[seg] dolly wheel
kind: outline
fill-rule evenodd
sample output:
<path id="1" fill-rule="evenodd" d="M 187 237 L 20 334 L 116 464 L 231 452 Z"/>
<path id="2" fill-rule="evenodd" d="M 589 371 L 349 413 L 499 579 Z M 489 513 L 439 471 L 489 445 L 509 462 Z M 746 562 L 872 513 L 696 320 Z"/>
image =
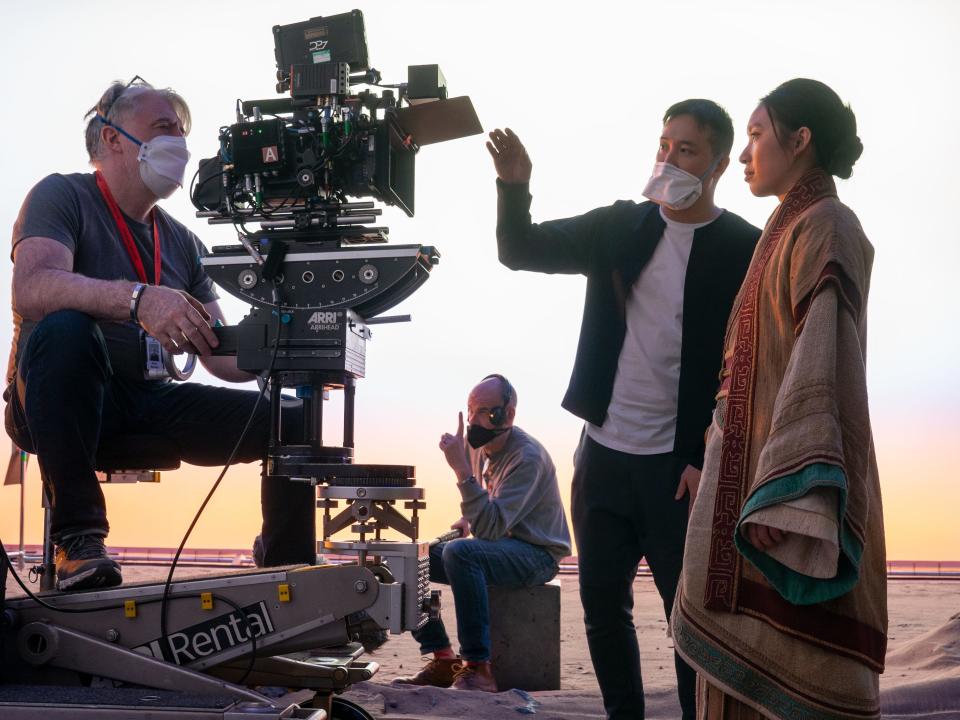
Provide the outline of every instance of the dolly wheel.
<path id="1" fill-rule="evenodd" d="M 332 720 L 375 720 L 374 716 L 370 714 L 360 706 L 352 702 L 339 697 L 332 698 Z"/>

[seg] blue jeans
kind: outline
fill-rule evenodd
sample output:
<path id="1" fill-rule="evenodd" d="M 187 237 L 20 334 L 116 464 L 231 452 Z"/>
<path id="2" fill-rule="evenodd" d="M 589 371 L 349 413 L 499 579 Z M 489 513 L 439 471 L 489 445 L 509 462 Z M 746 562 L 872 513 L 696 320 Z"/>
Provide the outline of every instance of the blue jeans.
<path id="1" fill-rule="evenodd" d="M 545 548 L 508 537 L 493 541 L 476 538 L 459 539 L 433 546 L 430 552 L 430 581 L 450 585 L 454 596 L 460 653 L 465 660 L 476 662 L 488 661 L 490 656 L 489 607 L 487 589 L 489 585 L 518 588 L 541 585 L 551 580 L 558 572 L 557 562 Z M 451 646 L 442 618 L 427 622 L 422 628 L 411 633 L 419 643 L 423 654 L 428 654 Z"/>

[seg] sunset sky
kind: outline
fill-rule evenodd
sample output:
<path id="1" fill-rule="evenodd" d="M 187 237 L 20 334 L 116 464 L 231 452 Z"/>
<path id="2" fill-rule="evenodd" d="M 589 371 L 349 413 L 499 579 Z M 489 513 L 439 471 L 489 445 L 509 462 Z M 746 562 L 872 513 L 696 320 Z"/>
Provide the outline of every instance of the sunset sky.
<path id="1" fill-rule="evenodd" d="M 0 227 L 8 234 L 29 187 L 50 172 L 86 172 L 82 117 L 111 81 L 139 74 L 157 86 L 172 86 L 188 100 L 193 112 L 190 177 L 199 159 L 215 153 L 218 127 L 233 122 L 234 100 L 275 97 L 272 26 L 360 8 L 364 11 L 370 60 L 388 82 L 404 81 L 408 64 L 439 63 L 453 96 L 470 94 L 485 130 L 509 125 L 522 137 L 533 160 L 533 219 L 565 217 L 640 194 L 653 165 L 664 109 L 679 99 L 706 96 L 727 107 L 736 129 L 733 161 L 718 189 L 716 202 L 762 227 L 776 200 L 751 196 L 736 157 L 745 142 L 745 124 L 758 99 L 784 80 L 800 76 L 824 80 L 854 107 L 865 151 L 850 180 L 839 182 L 839 197 L 857 213 L 876 251 L 869 305 L 868 375 L 873 426 L 882 483 L 888 554 L 891 559 L 960 559 L 960 476 L 955 458 L 960 430 L 960 340 L 957 293 L 960 251 L 957 223 L 960 93 L 954 78 L 960 66 L 960 5 L 946 0 L 912 2 L 596 2 L 592 3 L 376 1 L 360 4 L 229 2 L 72 2 L 15 3 L 4 9 L 5 37 L 0 47 L 5 172 L 0 177 Z M 459 517 L 456 488 L 436 446 L 441 432 L 453 430 L 471 385 L 492 371 L 508 376 L 519 391 L 518 422 L 552 452 L 566 501 L 581 422 L 559 407 L 572 365 L 582 310 L 584 279 L 511 272 L 496 262 L 494 172 L 481 135 L 425 148 L 417 158 L 416 218 L 386 209 L 392 242 L 435 244 L 443 256 L 430 281 L 395 311 L 412 314 L 413 323 L 375 327 L 367 351 L 367 375 L 357 390 L 357 460 L 415 465 L 428 502 L 422 526 L 429 537 Z M 189 467 L 165 476 L 161 485 L 106 487 L 113 546 L 176 546 L 217 471 Z M 193 547 L 248 547 L 259 526 L 258 467 L 233 468 L 192 536 Z M 210 245 L 236 242 L 232 230 L 198 221 L 184 191 L 162 204 Z M 0 536 L 8 546 L 17 540 L 19 489 L 1 487 Z M 27 542 L 40 541 L 39 475 L 33 458 L 28 487 Z M 221 292 L 229 320 L 238 322 L 247 307 Z M 12 265 L 0 262 L 0 285 L 9 286 Z M 0 322 L 0 348 L 9 347 L 11 327 Z M 339 399 L 335 393 L 327 417 L 338 416 Z M 328 444 L 339 438 L 328 426 Z"/>

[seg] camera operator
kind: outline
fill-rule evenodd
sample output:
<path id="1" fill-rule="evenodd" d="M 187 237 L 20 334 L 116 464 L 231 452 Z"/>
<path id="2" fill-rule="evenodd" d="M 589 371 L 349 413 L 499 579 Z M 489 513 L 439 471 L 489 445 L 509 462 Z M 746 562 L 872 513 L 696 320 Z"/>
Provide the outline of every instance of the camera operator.
<path id="1" fill-rule="evenodd" d="M 210 355 L 218 341 L 211 326 L 223 318 L 213 285 L 198 261 L 207 252 L 197 237 L 156 205 L 182 185 L 188 153 L 184 139 L 191 125 L 187 103 L 170 89 L 156 89 L 138 77 L 127 84 L 114 82 L 87 115 L 86 146 L 94 174 L 48 175 L 27 195 L 14 228 L 12 241 L 14 340 L 5 391 L 7 431 L 19 447 L 36 454 L 52 512 L 51 536 L 56 546 L 56 586 L 62 591 L 114 586 L 121 582 L 121 569 L 105 552 L 104 541 L 109 529 L 104 498 L 95 474 L 97 447 L 104 441 L 136 435 L 160 436 L 170 441 L 188 464 L 224 465 L 257 401 L 257 392 L 159 380 L 145 380 L 139 328 L 158 339 L 169 353 L 193 352 L 213 375 L 226 381 L 243 382 L 254 377 L 236 367 L 235 358 Z M 272 483 L 262 478 L 263 535 L 267 565 L 315 561 L 314 497 L 310 486 L 286 482 Z M 262 402 L 235 459 L 248 463 L 264 457 L 269 433 L 269 403 Z M 300 408 L 285 408 L 284 425 L 298 428 Z"/>
<path id="2" fill-rule="evenodd" d="M 632 616 L 634 580 L 639 562 L 645 556 L 669 617 L 681 569 L 688 513 L 696 494 L 704 453 L 704 440 L 719 383 L 724 327 L 761 231 L 714 204 L 715 187 L 729 163 L 734 131 L 728 114 L 713 101 L 694 99 L 676 103 L 665 112 L 654 172 L 642 194 L 651 202 L 620 201 L 577 217 L 532 224 L 529 209 L 532 164 L 519 138 L 509 130 L 492 132 L 487 145 L 495 164 L 499 194 L 497 236 L 500 261 L 510 269 L 586 275 L 587 286 L 578 352 L 563 407 L 587 421 L 576 456 L 571 500 L 588 645 L 609 718 L 643 718 L 644 704 L 638 645 Z M 684 720 L 692 720 L 695 712 L 695 673 L 676 655 L 678 690 Z"/>
<path id="3" fill-rule="evenodd" d="M 489 612 L 487 586 L 528 587 L 548 582 L 557 574 L 559 561 L 570 553 L 570 539 L 553 463 L 541 444 L 514 424 L 517 396 L 510 383 L 501 375 L 490 375 L 473 388 L 468 397 L 468 426 L 465 438 L 462 411 L 456 434 L 444 433 L 439 445 L 456 477 L 461 496 L 462 518 L 450 527 L 462 530 L 463 538 L 437 544 L 430 551 L 430 580 L 450 585 L 453 592 L 462 659 L 455 654 L 441 619 L 433 619 L 413 634 L 424 654 L 433 653 L 433 659 L 414 676 L 396 679 L 400 683 L 497 692 L 490 662 Z"/>

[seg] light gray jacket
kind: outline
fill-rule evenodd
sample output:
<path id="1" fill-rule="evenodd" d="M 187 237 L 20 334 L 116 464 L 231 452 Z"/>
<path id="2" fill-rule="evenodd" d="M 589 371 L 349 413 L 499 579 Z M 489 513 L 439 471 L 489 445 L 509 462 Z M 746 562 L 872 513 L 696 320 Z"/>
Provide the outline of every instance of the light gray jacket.
<path id="1" fill-rule="evenodd" d="M 554 463 L 541 444 L 518 427 L 514 426 L 504 447 L 498 452 L 487 456 L 482 450 L 469 452 L 474 477 L 458 485 L 462 497 L 461 508 L 463 516 L 469 520 L 473 533 L 478 539 L 493 540 L 509 537 L 546 548 L 558 562 L 571 553 L 570 535 L 560 496 Z M 477 479 L 482 477 L 483 487 Z"/>

